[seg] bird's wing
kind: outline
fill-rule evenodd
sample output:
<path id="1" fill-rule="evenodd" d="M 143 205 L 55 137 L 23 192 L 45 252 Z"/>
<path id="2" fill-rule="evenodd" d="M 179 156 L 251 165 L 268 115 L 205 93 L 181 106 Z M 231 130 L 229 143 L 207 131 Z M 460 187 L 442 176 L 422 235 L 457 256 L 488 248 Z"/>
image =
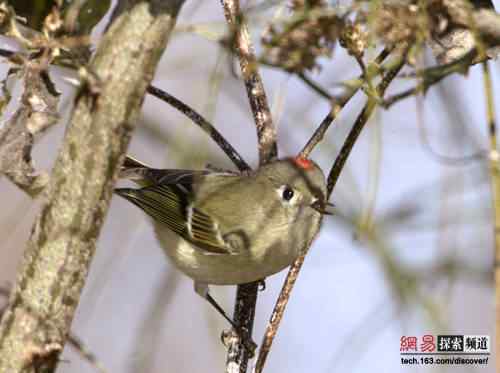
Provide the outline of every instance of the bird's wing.
<path id="1" fill-rule="evenodd" d="M 233 175 L 235 174 L 229 171 L 208 169 L 204 170 L 167 169 L 152 168 L 129 156 L 127 156 L 122 165 L 120 176 L 122 178 L 131 179 L 138 183 L 141 186 L 149 186 L 159 184 L 181 184 L 186 188 L 190 189 L 190 186 L 200 178 L 210 174 L 229 175 Z"/>
<path id="2" fill-rule="evenodd" d="M 168 228 L 182 237 L 194 245 L 195 247 L 208 254 L 232 254 L 231 248 L 223 238 L 218 228 L 218 223 L 208 215 L 191 205 L 190 196 L 191 191 L 182 184 L 162 184 L 164 183 L 137 189 L 125 188 L 115 189 L 116 193 L 138 206 L 156 221 L 163 224 Z M 186 177 L 181 174 L 177 174 L 178 178 Z"/>

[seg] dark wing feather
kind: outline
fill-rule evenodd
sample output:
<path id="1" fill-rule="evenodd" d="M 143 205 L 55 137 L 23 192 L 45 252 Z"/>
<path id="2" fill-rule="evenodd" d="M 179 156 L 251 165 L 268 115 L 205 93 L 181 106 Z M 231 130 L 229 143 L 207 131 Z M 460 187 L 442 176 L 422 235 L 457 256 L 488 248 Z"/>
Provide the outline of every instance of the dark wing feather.
<path id="1" fill-rule="evenodd" d="M 174 169 L 162 169 L 152 168 L 140 162 L 129 156 L 127 156 L 122 164 L 121 173 L 121 177 L 135 180 L 140 186 L 148 186 L 160 184 L 181 184 L 191 192 L 190 186 L 202 177 L 212 173 L 225 174 L 232 174 L 229 172 L 215 172 L 212 170 L 196 170 Z"/>
<path id="2" fill-rule="evenodd" d="M 206 214 L 190 205 L 189 191 L 183 185 L 173 184 L 158 184 L 139 189 L 123 188 L 114 190 L 116 193 L 138 206 L 156 221 L 166 225 L 170 229 L 191 243 L 198 248 L 208 253 L 221 254 L 230 254 L 231 252 L 223 239 L 217 229 L 217 224 Z"/>

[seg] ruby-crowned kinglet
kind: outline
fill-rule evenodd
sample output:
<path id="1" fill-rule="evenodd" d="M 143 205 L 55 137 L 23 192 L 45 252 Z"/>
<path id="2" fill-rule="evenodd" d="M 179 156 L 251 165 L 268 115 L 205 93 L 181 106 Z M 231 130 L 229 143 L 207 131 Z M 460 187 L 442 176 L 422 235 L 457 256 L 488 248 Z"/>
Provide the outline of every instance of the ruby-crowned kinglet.
<path id="1" fill-rule="evenodd" d="M 328 213 L 331 206 L 326 200 L 326 184 L 323 172 L 315 163 L 308 159 L 298 157 L 273 161 L 254 171 L 239 173 L 209 171 L 167 170 L 150 168 L 131 158 L 126 159 L 123 166 L 123 176 L 136 180 L 143 187 L 139 189 L 124 188 L 116 189 L 116 193 L 143 209 L 153 220 L 156 233 L 161 245 L 176 267 L 194 280 L 196 292 L 207 298 L 208 284 L 233 285 L 261 280 L 280 271 L 291 264 L 313 239 L 320 227 L 322 215 Z"/>

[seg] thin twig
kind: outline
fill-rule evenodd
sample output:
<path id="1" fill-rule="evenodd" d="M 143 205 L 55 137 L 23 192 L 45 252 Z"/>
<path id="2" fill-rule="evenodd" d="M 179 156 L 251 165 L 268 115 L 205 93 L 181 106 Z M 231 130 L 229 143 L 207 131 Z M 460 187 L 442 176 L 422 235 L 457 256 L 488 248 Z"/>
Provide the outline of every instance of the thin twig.
<path id="1" fill-rule="evenodd" d="M 240 66 L 257 130 L 259 155 L 260 164 L 264 164 L 277 157 L 276 131 L 272 119 L 263 84 L 258 71 L 258 64 L 256 59 L 247 25 L 240 10 L 239 4 L 239 0 L 221 0 L 223 6 L 226 19 L 233 37 L 231 39 L 238 55 Z"/>
<path id="2" fill-rule="evenodd" d="M 326 88 L 322 86 L 318 83 L 308 76 L 303 72 L 287 71 L 289 70 L 284 69 L 282 65 L 272 62 L 262 57 L 258 59 L 258 63 L 264 67 L 276 69 L 286 72 L 293 76 L 297 76 L 301 80 L 321 97 L 330 101 L 335 98 L 328 92 Z M 227 48 L 227 44 L 221 43 L 223 47 Z"/>
<path id="3" fill-rule="evenodd" d="M 292 290 L 306 256 L 305 253 L 297 258 L 292 265 L 289 270 L 283 286 L 275 305 L 262 342 L 260 348 L 254 372 L 257 373 L 261 373 L 262 371 L 276 334 L 282 318 Z M 312 243 L 312 240 L 306 244 L 308 249 Z"/>
<path id="4" fill-rule="evenodd" d="M 304 251 L 294 262 L 291 266 L 267 327 L 256 364 L 255 373 L 261 373 L 265 363 L 273 341 L 276 334 L 282 318 L 292 290 L 310 246 L 311 241 Z M 369 97 L 362 111 L 359 115 L 336 160 L 328 178 L 328 197 L 329 197 L 342 168 L 359 134 L 373 112 L 377 102 L 375 98 Z M 401 57 L 397 64 L 389 69 L 377 87 L 378 94 L 382 97 L 387 87 L 399 72 L 405 63 L 405 58 Z"/>
<path id="5" fill-rule="evenodd" d="M 309 140 L 299 154 L 300 157 L 307 158 L 316 145 L 322 140 L 325 134 L 329 127 L 336 117 L 342 108 L 343 107 L 336 104 L 332 108 L 328 114 L 325 117 L 319 126 L 315 131 Z"/>
<path id="6" fill-rule="evenodd" d="M 429 87 L 439 82 L 450 75 L 456 73 L 463 73 L 474 63 L 477 56 L 477 51 L 473 50 L 465 55 L 460 59 L 447 64 L 432 67 L 416 72 L 416 76 L 422 78 L 416 86 L 403 91 L 388 97 L 380 103 L 384 108 L 388 108 L 399 101 L 419 93 L 423 93 L 425 94 Z"/>
<path id="7" fill-rule="evenodd" d="M 369 97 L 367 102 L 355 122 L 343 145 L 327 178 L 327 193 L 329 198 L 348 157 L 359 135 L 376 107 L 377 103 L 375 98 Z M 379 97 L 383 97 L 384 93 L 388 86 L 396 76 L 405 64 L 405 55 L 400 57 L 400 60 L 391 69 L 387 71 L 382 80 L 378 85 L 376 89 Z"/>
<path id="8" fill-rule="evenodd" d="M 152 85 L 147 88 L 147 92 L 167 103 L 175 108 L 184 114 L 196 124 L 214 140 L 217 144 L 232 161 L 240 171 L 245 171 L 250 170 L 250 166 L 246 163 L 242 157 L 237 151 L 222 135 L 211 123 L 189 106 L 173 96 L 161 89 Z"/>
<path id="9" fill-rule="evenodd" d="M 328 100 L 332 100 L 333 96 L 323 87 L 311 79 L 303 72 L 300 72 L 296 74 L 303 82 L 319 95 L 324 98 Z"/>
<path id="10" fill-rule="evenodd" d="M 1 57 L 10 58 L 15 55 L 15 52 L 13 51 L 2 49 L 0 49 L 0 55 Z"/>
<path id="11" fill-rule="evenodd" d="M 357 88 L 352 89 L 343 96 L 333 101 L 332 102 L 332 107 L 330 111 L 319 126 L 301 151 L 299 155 L 305 158 L 307 158 L 316 145 L 322 140 L 326 132 L 333 121 L 337 116 L 343 108 L 356 93 L 361 86 L 360 84 Z M 375 59 L 373 62 L 375 64 L 379 64 L 383 62 L 391 52 L 392 48 L 385 48 Z"/>
<path id="12" fill-rule="evenodd" d="M 4 174 L 14 183 L 32 197 L 36 196 L 45 188 L 50 178 L 46 172 L 37 172 L 31 158 L 31 153 L 35 136 L 43 132 L 57 122 L 59 118 L 57 107 L 59 100 L 59 94 L 55 89 L 47 71 L 49 61 L 47 54 L 43 54 L 39 59 L 27 60 L 23 63 L 21 69 L 23 76 L 24 89 L 17 111 L 0 127 L 0 174 Z"/>
<path id="13" fill-rule="evenodd" d="M 483 65 L 484 87 L 486 99 L 486 112 L 489 138 L 490 142 L 489 162 L 491 177 L 492 198 L 494 218 L 494 234 L 495 264 L 494 268 L 495 274 L 495 287 L 496 309 L 496 327 L 499 331 L 500 323 L 500 178 L 499 159 L 500 155 L 498 151 L 497 142 L 496 126 L 495 115 L 494 98 L 492 85 L 491 74 L 488 66 L 488 62 L 484 61 Z M 498 366 L 500 359 L 500 338 L 497 338 L 496 345 L 496 350 L 497 354 L 496 361 Z"/>
<path id="14" fill-rule="evenodd" d="M 228 350 L 226 362 L 226 373 L 242 373 L 247 371 L 249 357 L 248 345 L 245 341 L 241 341 L 240 337 L 247 338 L 251 341 L 255 312 L 259 282 L 255 282 L 247 284 L 239 285 L 237 289 L 236 301 L 234 315 L 234 322 L 239 325 L 243 335 L 238 335 L 238 333 L 232 333 L 232 337 L 228 340 Z"/>
<path id="15" fill-rule="evenodd" d="M 231 160 L 240 171 L 246 171 L 251 169 L 250 167 L 238 152 L 210 122 L 192 108 L 180 100 L 161 89 L 153 85 L 149 85 L 147 92 L 163 101 L 167 103 L 184 114 L 196 124 L 216 142 L 217 144 Z M 10 58 L 16 55 L 16 52 L 11 51 L 0 48 L 0 57 Z"/>
<path id="16" fill-rule="evenodd" d="M 106 369 L 93 352 L 87 347 L 83 341 L 79 339 L 76 335 L 71 333 L 68 337 L 68 343 L 73 346 L 80 356 L 90 364 L 97 372 L 102 373 L 107 373 Z"/>
<path id="17" fill-rule="evenodd" d="M 486 158 L 487 154 L 487 151 L 482 149 L 463 156 L 451 156 L 444 154 L 442 154 L 432 146 L 426 125 L 424 115 L 424 99 L 423 95 L 417 92 L 415 93 L 416 105 L 416 120 L 420 142 L 424 150 L 428 152 L 431 157 L 441 164 L 452 167 L 462 167 L 467 164 Z M 454 106 L 448 102 L 445 106 L 446 108 Z"/>
<path id="18" fill-rule="evenodd" d="M 266 163 L 277 157 L 276 129 L 273 123 L 263 84 L 258 71 L 258 66 L 248 29 L 240 9 L 238 0 L 221 0 L 226 20 L 231 32 L 231 44 L 236 50 L 239 60 L 241 72 L 244 80 L 248 98 L 257 130 L 259 161 L 261 165 Z M 248 332 L 249 337 L 252 333 L 258 288 L 258 281 L 250 284 L 239 285 L 237 292 L 234 318 L 240 328 Z M 250 353 L 244 346 L 243 341 L 239 341 L 228 348 L 228 356 L 226 369 L 232 368 L 232 372 L 246 373 Z"/>

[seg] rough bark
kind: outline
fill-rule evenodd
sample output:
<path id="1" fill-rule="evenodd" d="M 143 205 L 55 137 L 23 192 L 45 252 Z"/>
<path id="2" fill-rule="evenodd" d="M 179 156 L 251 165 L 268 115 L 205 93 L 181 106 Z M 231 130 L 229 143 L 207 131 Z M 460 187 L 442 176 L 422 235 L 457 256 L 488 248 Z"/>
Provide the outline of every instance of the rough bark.
<path id="1" fill-rule="evenodd" d="M 0 372 L 53 372 L 69 332 L 73 317 L 95 249 L 95 244 L 109 205 L 120 162 L 124 155 L 146 91 L 175 22 L 182 0 L 167 1 L 125 1 L 100 43 L 88 70 L 88 80 L 84 82 L 76 98 L 70 124 L 44 195 L 44 201 L 29 238 L 17 281 L 0 326 Z"/>

